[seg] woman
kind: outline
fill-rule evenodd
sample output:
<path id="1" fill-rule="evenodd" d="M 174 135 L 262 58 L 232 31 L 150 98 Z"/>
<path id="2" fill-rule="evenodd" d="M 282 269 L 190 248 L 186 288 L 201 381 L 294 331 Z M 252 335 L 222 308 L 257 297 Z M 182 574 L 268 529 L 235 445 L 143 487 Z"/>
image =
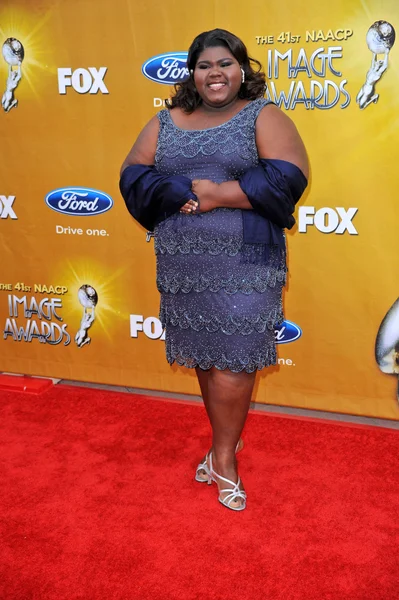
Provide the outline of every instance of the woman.
<path id="1" fill-rule="evenodd" d="M 213 434 L 212 447 L 198 466 L 195 478 L 200 482 L 216 482 L 219 490 L 219 502 L 233 510 L 244 510 L 247 496 L 237 472 L 236 451 L 242 446 L 240 436 L 246 420 L 257 370 L 276 363 L 274 329 L 283 319 L 281 297 L 286 274 L 284 227 L 292 227 L 295 204 L 307 185 L 308 165 L 304 146 L 292 121 L 274 105 L 264 99 L 265 79 L 258 62 L 248 57 L 244 44 L 234 35 L 224 30 L 216 29 L 197 36 L 190 47 L 187 62 L 191 77 L 176 86 L 176 94 L 164 109 L 145 126 L 122 166 L 120 187 L 129 210 L 144 226 L 154 229 L 158 288 L 161 294 L 161 320 L 166 330 L 166 350 L 168 362 L 195 368 Z"/>

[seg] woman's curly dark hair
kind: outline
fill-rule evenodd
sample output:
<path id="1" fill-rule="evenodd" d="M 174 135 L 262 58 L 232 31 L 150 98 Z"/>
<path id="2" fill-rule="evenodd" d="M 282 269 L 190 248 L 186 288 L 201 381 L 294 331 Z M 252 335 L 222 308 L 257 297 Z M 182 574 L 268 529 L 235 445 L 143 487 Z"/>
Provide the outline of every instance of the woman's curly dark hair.
<path id="1" fill-rule="evenodd" d="M 254 100 L 264 96 L 265 88 L 265 76 L 260 63 L 249 56 L 245 45 L 237 36 L 223 29 L 216 29 L 199 34 L 194 40 L 189 48 L 187 62 L 187 67 L 189 71 L 194 71 L 199 56 L 206 48 L 223 46 L 227 48 L 236 59 L 245 73 L 245 80 L 242 84 L 238 93 L 238 97 L 242 99 Z M 175 107 L 180 107 L 187 113 L 191 113 L 201 104 L 202 100 L 195 87 L 194 78 L 190 75 L 188 79 L 180 83 L 175 84 L 175 94 L 172 98 L 165 101 L 167 108 L 172 109 Z M 256 70 L 251 66 L 256 64 Z"/>

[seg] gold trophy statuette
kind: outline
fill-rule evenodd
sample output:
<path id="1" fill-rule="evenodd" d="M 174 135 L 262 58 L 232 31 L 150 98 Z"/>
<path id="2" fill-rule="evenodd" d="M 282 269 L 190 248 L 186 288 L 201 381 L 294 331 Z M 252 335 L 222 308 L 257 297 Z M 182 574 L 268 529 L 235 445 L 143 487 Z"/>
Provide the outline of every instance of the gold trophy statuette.
<path id="1" fill-rule="evenodd" d="M 8 38 L 4 43 L 2 49 L 2 53 L 5 60 L 8 65 L 8 76 L 6 84 L 6 89 L 2 98 L 2 106 L 5 112 L 9 112 L 10 110 L 18 105 L 18 101 L 14 96 L 14 92 L 18 85 L 22 77 L 21 68 L 22 62 L 24 58 L 24 48 L 21 42 L 15 38 Z M 13 67 L 17 67 L 14 71 Z"/>
<path id="2" fill-rule="evenodd" d="M 81 321 L 80 328 L 75 336 L 75 341 L 78 347 L 82 347 L 92 341 L 88 334 L 88 331 L 92 325 L 95 319 L 95 308 L 98 302 L 98 295 L 95 289 L 91 285 L 85 284 L 78 289 L 78 299 L 83 308 L 83 315 Z"/>

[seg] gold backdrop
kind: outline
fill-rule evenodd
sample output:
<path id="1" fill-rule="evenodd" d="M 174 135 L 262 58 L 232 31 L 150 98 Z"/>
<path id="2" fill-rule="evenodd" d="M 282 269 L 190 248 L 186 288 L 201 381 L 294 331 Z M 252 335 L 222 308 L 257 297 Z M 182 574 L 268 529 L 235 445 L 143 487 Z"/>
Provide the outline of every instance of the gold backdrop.
<path id="1" fill-rule="evenodd" d="M 377 1 L 338 0 L 334 3 L 251 0 L 245 5 L 235 0 L 204 0 L 200 3 L 118 0 L 60 2 L 12 0 L 0 6 L 0 42 L 4 49 L 0 61 L 0 94 L 4 94 L 0 117 L 1 147 L 0 223 L 1 233 L 0 321 L 2 330 L 0 370 L 185 393 L 199 393 L 194 372 L 166 364 L 158 310 L 153 243 L 145 242 L 145 232 L 128 214 L 118 190 L 119 167 L 142 127 L 159 110 L 163 99 L 170 95 L 172 86 L 160 82 L 184 74 L 184 53 L 197 33 L 217 27 L 228 29 L 243 39 L 251 55 L 261 62 L 268 77 L 267 95 L 293 118 L 309 151 L 312 173 L 309 187 L 297 210 L 297 226 L 288 233 L 290 276 L 285 298 L 286 325 L 276 333 L 279 343 L 279 365 L 258 375 L 255 401 L 260 402 L 398 419 L 397 375 L 381 372 L 374 357 L 375 340 L 382 320 L 399 295 L 397 245 L 398 96 L 399 92 L 398 47 L 386 33 L 399 26 L 399 8 L 395 0 Z M 387 47 L 373 54 L 369 28 L 377 21 L 389 23 L 380 27 Z M 20 57 L 23 44 L 23 63 L 10 65 L 10 53 Z"/>

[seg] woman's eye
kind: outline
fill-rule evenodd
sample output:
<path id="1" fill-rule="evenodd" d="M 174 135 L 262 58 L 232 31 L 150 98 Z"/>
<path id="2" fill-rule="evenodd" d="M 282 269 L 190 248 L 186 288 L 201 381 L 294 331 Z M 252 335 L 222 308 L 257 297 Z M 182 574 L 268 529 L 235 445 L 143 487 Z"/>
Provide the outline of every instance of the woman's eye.
<path id="1" fill-rule="evenodd" d="M 202 70 L 210 68 L 210 66 L 205 64 L 200 64 L 202 65 L 198 65 L 197 68 Z M 226 67 L 233 65 L 232 64 L 231 62 L 225 62 L 227 63 L 222 63 L 219 65 L 223 68 Z"/>

